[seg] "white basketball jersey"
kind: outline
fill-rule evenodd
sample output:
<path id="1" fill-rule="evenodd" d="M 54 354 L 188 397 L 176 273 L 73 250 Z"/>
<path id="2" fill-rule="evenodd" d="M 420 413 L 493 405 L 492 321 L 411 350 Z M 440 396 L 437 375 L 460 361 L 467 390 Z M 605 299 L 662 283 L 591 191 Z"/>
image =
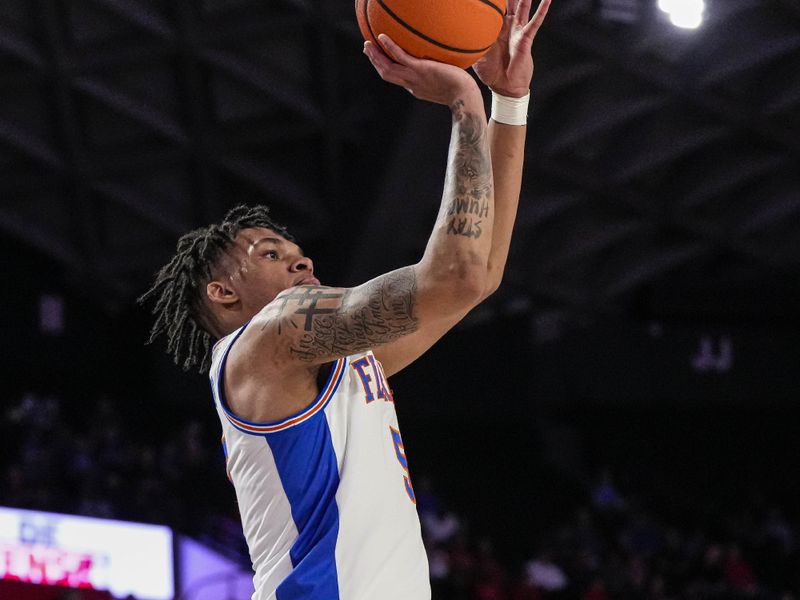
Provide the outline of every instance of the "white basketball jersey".
<path id="1" fill-rule="evenodd" d="M 210 375 L 215 404 L 222 424 L 228 474 L 234 485 L 254 571 L 255 600 L 429 600 L 431 596 L 427 560 L 407 464 L 392 397 L 381 366 L 370 351 L 337 360 L 317 398 L 301 412 L 274 423 L 250 422 L 233 414 L 225 401 L 223 378 L 227 354 L 244 327 L 216 343 Z"/>

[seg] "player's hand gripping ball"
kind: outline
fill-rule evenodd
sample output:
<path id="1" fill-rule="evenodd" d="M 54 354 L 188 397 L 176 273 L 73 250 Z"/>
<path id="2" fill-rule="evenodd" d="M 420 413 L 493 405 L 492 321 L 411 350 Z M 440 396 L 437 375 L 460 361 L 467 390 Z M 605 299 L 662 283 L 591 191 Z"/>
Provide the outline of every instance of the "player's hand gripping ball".
<path id="1" fill-rule="evenodd" d="M 359 27 L 365 39 L 380 46 L 377 39 L 380 34 L 386 34 L 408 53 L 418 58 L 430 59 L 464 68 L 471 66 L 487 52 L 497 39 L 502 27 L 506 10 L 506 0 L 355 0 L 355 6 Z"/>

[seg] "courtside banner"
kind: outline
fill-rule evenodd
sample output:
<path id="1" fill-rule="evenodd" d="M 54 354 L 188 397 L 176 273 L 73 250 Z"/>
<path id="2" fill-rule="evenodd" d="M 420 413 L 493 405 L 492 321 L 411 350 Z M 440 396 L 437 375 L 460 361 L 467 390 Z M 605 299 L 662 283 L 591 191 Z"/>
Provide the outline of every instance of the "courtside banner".
<path id="1" fill-rule="evenodd" d="M 174 592 L 172 531 L 166 527 L 0 507 L 0 580 L 12 580 L 37 584 L 58 585 L 75 588 L 88 588 L 107 591 L 117 597 L 133 596 L 139 600 L 172 600 Z"/>

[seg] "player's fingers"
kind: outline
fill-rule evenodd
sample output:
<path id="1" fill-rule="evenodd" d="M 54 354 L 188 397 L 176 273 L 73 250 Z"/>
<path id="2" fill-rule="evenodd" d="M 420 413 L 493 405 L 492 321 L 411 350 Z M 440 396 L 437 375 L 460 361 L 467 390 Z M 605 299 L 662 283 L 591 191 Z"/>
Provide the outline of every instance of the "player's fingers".
<path id="1" fill-rule="evenodd" d="M 364 53 L 370 60 L 375 67 L 380 71 L 387 71 L 399 65 L 388 55 L 384 51 L 379 45 L 369 41 L 364 42 Z"/>
<path id="2" fill-rule="evenodd" d="M 527 24 L 530 14 L 532 0 L 519 0 L 515 13 L 514 13 L 516 22 L 521 25 Z"/>
<path id="3" fill-rule="evenodd" d="M 526 29 L 530 28 L 534 29 L 533 34 L 540 28 L 545 19 L 551 4 L 551 0 L 541 0 L 533 16 L 525 27 Z"/>
<path id="4" fill-rule="evenodd" d="M 363 47 L 363 51 L 380 75 L 390 67 L 392 61 L 382 50 L 370 41 L 366 41 Z"/>
<path id="5" fill-rule="evenodd" d="M 520 55 L 530 55 L 534 39 L 546 16 L 552 0 L 541 0 L 539 5 L 531 20 L 525 26 L 519 39 L 517 48 Z"/>
<path id="6" fill-rule="evenodd" d="M 387 54 L 398 63 L 406 66 L 413 67 L 415 63 L 420 60 L 408 54 L 398 45 L 385 34 L 380 34 L 377 39 Z"/>
<path id="7" fill-rule="evenodd" d="M 510 16 L 513 16 L 517 14 L 517 10 L 518 0 L 508 0 L 506 14 Z"/>
<path id="8" fill-rule="evenodd" d="M 364 45 L 364 53 L 368 58 L 382 79 L 388 82 L 406 87 L 407 83 L 404 75 L 406 68 L 391 60 L 377 45 L 367 41 Z"/>

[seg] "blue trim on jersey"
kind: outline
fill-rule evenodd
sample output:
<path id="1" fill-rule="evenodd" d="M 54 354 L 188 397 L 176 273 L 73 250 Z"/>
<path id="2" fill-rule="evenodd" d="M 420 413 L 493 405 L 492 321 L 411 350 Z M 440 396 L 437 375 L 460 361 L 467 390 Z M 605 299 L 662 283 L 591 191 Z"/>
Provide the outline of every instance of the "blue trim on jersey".
<path id="1" fill-rule="evenodd" d="M 331 368 L 325 383 L 319 393 L 309 405 L 293 414 L 277 421 L 256 422 L 245 419 L 237 415 L 229 408 L 224 390 L 224 371 L 230 350 L 249 324 L 248 321 L 238 332 L 225 350 L 219 365 L 217 376 L 217 394 L 223 411 L 228 415 L 230 424 L 241 432 L 252 435 L 264 435 L 264 431 L 252 431 L 238 425 L 236 421 L 255 427 L 277 427 L 296 419 L 319 403 L 323 395 L 327 393 L 327 399 L 322 406 L 315 408 L 315 412 L 324 410 L 335 394 L 345 374 L 348 361 L 347 357 L 340 358 L 332 363 Z M 333 381 L 334 376 L 337 372 L 338 362 L 342 362 L 337 379 Z"/>
<path id="2" fill-rule="evenodd" d="M 336 600 L 340 598 L 335 555 L 339 526 L 339 512 L 335 497 L 339 484 L 338 465 L 325 412 L 318 412 L 301 428 L 289 428 L 264 436 L 272 452 L 285 494 L 290 504 L 292 516 L 299 534 L 290 551 L 293 570 L 276 589 L 277 600 Z"/>

